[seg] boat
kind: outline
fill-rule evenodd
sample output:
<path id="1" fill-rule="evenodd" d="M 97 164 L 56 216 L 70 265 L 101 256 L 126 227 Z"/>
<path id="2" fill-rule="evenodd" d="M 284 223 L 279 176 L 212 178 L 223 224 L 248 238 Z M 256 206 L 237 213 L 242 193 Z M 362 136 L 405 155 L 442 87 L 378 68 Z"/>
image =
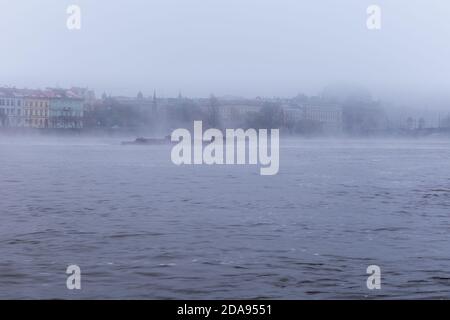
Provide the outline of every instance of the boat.
<path id="1" fill-rule="evenodd" d="M 124 141 L 120 144 L 125 145 L 162 145 L 169 144 L 171 143 L 170 136 L 166 136 L 165 138 L 146 138 L 140 137 L 136 138 L 134 141 Z"/>

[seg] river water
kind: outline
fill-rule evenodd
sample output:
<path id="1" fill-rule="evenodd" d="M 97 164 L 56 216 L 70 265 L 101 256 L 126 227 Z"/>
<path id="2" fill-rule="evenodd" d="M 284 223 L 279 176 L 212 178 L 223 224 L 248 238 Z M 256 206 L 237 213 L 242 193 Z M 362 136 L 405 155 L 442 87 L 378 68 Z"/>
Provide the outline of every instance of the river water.
<path id="1" fill-rule="evenodd" d="M 414 140 L 284 140 L 280 151 L 280 172 L 274 176 L 260 176 L 258 166 L 175 166 L 170 160 L 170 146 L 123 146 L 112 140 L 37 139 L 31 140 L 1 138 L 0 146 L 0 298 L 105 298 L 146 299 L 181 298 L 186 299 L 253 298 L 297 299 L 450 298 L 450 141 Z M 66 285 L 66 268 L 73 263 L 81 268 L 81 290 L 67 290 Z M 381 290 L 368 290 L 366 269 L 370 264 L 381 267 Z"/>

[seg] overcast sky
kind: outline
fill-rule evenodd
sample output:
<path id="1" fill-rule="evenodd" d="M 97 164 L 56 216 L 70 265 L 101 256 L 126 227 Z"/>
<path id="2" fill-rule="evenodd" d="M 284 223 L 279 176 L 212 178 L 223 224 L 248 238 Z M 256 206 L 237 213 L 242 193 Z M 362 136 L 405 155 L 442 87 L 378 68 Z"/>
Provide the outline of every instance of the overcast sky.
<path id="1" fill-rule="evenodd" d="M 292 96 L 299 92 L 315 94 L 325 85 L 337 83 L 353 83 L 366 86 L 376 92 L 421 92 L 442 93 L 450 89 L 450 0 L 309 0 L 44 0 L 0 0 L 0 85 L 13 85 L 18 87 L 87 86 L 94 88 L 99 95 L 104 91 L 112 94 L 135 95 L 139 89 L 149 96 L 155 88 L 161 95 L 170 96 L 181 93 L 191 96 L 223 95 L 266 96 Z M 372 4 L 378 4 L 382 10 L 382 30 L 371 31 L 366 28 L 366 8 Z M 66 26 L 67 8 L 71 4 L 79 5 L 82 12 L 81 31 L 69 31 Z"/>

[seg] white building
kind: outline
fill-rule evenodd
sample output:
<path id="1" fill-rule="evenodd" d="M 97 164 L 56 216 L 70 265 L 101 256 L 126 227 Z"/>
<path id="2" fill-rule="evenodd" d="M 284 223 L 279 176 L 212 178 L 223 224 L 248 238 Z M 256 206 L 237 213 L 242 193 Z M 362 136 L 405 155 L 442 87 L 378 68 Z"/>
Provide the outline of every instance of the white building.
<path id="1" fill-rule="evenodd" d="M 19 94 L 16 90 L 8 88 L 0 88 L 0 127 L 23 127 L 25 124 L 24 103 L 24 99 L 23 95 Z"/>
<path id="2" fill-rule="evenodd" d="M 256 113 L 260 111 L 262 107 L 259 105 L 232 104 L 231 104 L 224 104 L 217 107 L 220 118 L 225 121 L 236 121 L 245 119 L 246 115 L 253 113 Z"/>
<path id="3" fill-rule="evenodd" d="M 284 106 L 283 108 L 286 120 L 296 122 L 304 120 L 320 123 L 325 130 L 338 131 L 342 131 L 342 124 L 343 120 L 342 115 L 342 108 L 337 106 L 330 106 L 308 105 L 303 106 Z"/>

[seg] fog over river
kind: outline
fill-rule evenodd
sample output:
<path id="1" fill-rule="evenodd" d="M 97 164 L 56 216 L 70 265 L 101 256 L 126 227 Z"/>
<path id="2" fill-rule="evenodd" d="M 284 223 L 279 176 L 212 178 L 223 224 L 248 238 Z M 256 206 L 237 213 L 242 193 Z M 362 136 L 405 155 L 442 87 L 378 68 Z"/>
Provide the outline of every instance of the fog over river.
<path id="1" fill-rule="evenodd" d="M 175 166 L 170 159 L 171 146 L 122 146 L 119 139 L 29 139 L 1 137 L 0 142 L 0 298 L 180 298 L 184 299 L 263 298 L 309 299 L 328 298 L 450 298 L 450 140 L 349 140 L 287 139 L 281 141 L 279 173 L 273 176 L 260 176 L 258 166 L 246 165 L 200 166 Z M 72 263 L 81 267 L 82 290 L 66 289 L 66 267 Z M 379 265 L 382 275 L 382 290 L 368 290 L 366 268 L 370 265 Z"/>

